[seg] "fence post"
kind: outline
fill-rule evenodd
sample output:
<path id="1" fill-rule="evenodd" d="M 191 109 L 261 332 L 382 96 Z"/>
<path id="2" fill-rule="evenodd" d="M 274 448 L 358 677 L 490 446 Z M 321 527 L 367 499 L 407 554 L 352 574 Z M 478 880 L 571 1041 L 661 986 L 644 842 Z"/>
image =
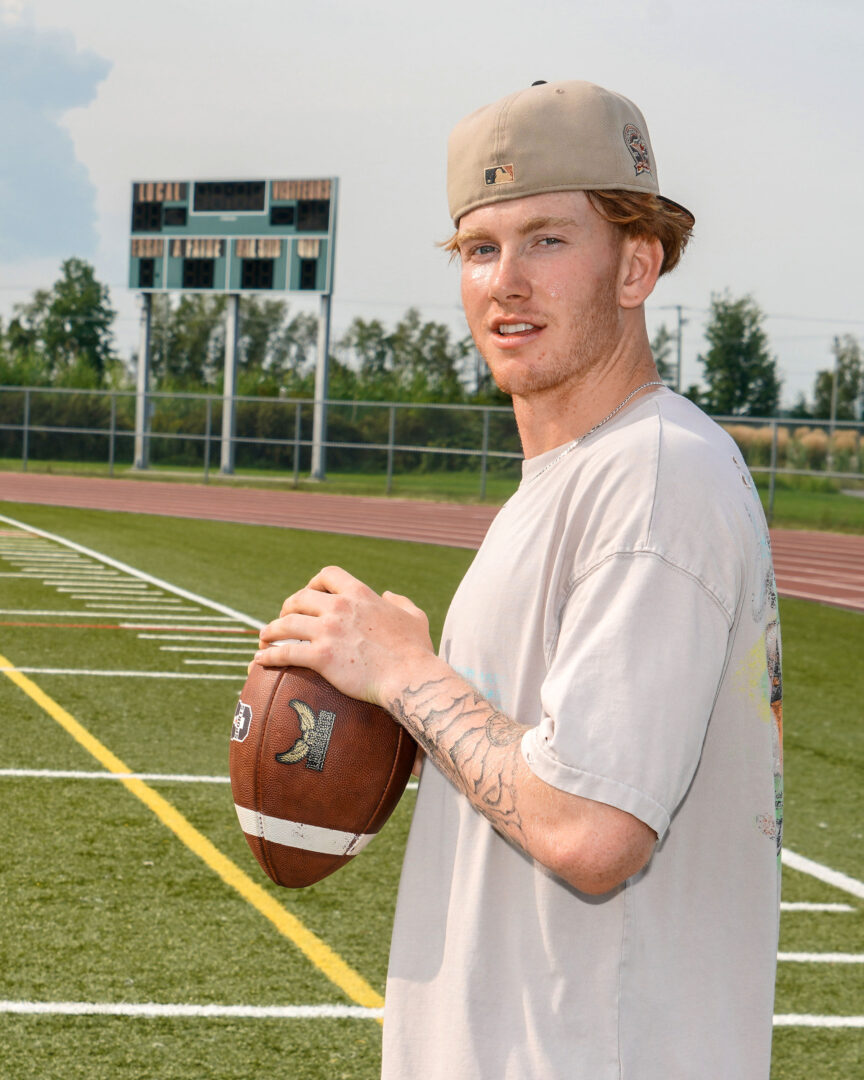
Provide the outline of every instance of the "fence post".
<path id="1" fill-rule="evenodd" d="M 205 440 L 204 453 L 204 483 L 209 483 L 209 476 L 211 445 L 212 423 L 212 397 L 208 396 L 206 400 Z"/>
<path id="2" fill-rule="evenodd" d="M 298 401 L 295 406 L 294 443 L 293 484 L 294 489 L 298 487 L 299 479 L 299 464 L 300 452 L 302 409 L 301 403 Z"/>
<path id="3" fill-rule="evenodd" d="M 30 390 L 28 387 L 25 391 L 24 412 L 22 438 L 22 471 L 27 471 L 29 450 L 29 434 L 30 412 Z"/>
<path id="4" fill-rule="evenodd" d="M 392 489 L 393 468 L 394 460 L 395 430 L 396 424 L 396 410 L 394 405 L 390 405 L 389 410 L 388 442 L 387 457 L 387 471 L 386 494 L 390 496 Z"/>
<path id="5" fill-rule="evenodd" d="M 109 476 L 114 477 L 115 450 L 116 434 L 116 393 L 112 393 L 110 399 L 110 422 L 109 445 Z"/>
<path id="6" fill-rule="evenodd" d="M 490 416 L 488 409 L 483 409 L 483 429 L 482 442 L 481 465 L 481 483 L 480 496 L 481 500 L 485 500 L 486 494 L 487 468 L 487 460 L 489 440 Z"/>
<path id="7" fill-rule="evenodd" d="M 772 421 L 772 440 L 770 466 L 769 481 L 768 523 L 770 527 L 773 519 L 775 492 L 776 486 L 776 476 L 778 449 L 778 423 L 776 419 Z"/>

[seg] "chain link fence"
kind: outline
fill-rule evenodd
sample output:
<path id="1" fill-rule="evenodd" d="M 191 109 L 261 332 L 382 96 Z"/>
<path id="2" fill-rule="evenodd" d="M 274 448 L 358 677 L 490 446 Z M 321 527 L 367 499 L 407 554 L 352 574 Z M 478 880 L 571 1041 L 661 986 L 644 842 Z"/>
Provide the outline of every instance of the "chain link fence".
<path id="1" fill-rule="evenodd" d="M 479 497 L 484 499 L 490 470 L 517 476 L 522 452 L 511 408 L 504 406 L 329 400 L 327 406 L 326 458 L 328 471 L 379 474 L 389 495 L 395 476 L 416 472 L 475 472 Z M 0 459 L 19 462 L 23 471 L 34 461 L 101 463 L 112 476 L 117 468 L 130 469 L 134 459 L 136 393 L 132 391 L 0 387 Z M 756 478 L 767 477 L 770 514 L 778 477 L 812 477 L 855 488 L 864 483 L 864 423 L 778 418 L 716 417 L 736 441 Z M 313 400 L 246 396 L 236 398 L 234 446 L 236 468 L 289 476 L 295 485 L 311 465 Z M 199 470 L 205 483 L 220 466 L 222 395 L 153 392 L 148 395 L 147 460 L 154 466 Z"/>

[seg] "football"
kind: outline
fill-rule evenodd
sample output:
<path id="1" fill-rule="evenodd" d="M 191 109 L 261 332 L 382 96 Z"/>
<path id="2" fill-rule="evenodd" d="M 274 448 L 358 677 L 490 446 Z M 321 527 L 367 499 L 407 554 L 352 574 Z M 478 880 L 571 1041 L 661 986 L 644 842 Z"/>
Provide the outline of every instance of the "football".
<path id="1" fill-rule="evenodd" d="M 405 789 L 415 759 L 416 743 L 384 709 L 344 696 L 320 675 L 302 667 L 272 668 L 255 665 L 247 680 L 234 713 L 230 743 L 229 768 L 232 793 L 240 825 L 254 854 L 266 874 L 279 885 L 297 889 L 315 883 L 346 864 L 371 841 L 389 817 Z"/>

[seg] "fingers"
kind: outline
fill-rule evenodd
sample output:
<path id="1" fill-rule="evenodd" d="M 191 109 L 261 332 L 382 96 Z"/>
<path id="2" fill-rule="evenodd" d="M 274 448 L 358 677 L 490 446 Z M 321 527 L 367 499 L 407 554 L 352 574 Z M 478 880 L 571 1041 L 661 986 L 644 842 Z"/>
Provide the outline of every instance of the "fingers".
<path id="1" fill-rule="evenodd" d="M 259 647 L 268 647 L 281 642 L 301 641 L 308 642 L 312 640 L 318 625 L 317 616 L 310 614 L 303 614 L 293 613 L 286 616 L 281 616 L 261 629 L 259 633 Z"/>
<path id="2" fill-rule="evenodd" d="M 321 569 L 309 582 L 307 588 L 328 593 L 346 593 L 359 591 L 372 592 L 361 581 L 340 567 L 336 566 L 329 566 Z"/>

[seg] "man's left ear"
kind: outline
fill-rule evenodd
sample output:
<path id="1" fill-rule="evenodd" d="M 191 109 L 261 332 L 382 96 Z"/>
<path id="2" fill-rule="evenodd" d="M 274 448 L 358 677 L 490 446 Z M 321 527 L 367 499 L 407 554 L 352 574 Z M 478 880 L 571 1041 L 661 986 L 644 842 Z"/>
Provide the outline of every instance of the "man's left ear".
<path id="1" fill-rule="evenodd" d="M 635 308 L 641 306 L 654 289 L 659 276 L 664 254 L 660 240 L 655 237 L 634 237 L 624 242 L 622 273 L 623 277 L 619 294 L 619 305 L 624 308 Z"/>

